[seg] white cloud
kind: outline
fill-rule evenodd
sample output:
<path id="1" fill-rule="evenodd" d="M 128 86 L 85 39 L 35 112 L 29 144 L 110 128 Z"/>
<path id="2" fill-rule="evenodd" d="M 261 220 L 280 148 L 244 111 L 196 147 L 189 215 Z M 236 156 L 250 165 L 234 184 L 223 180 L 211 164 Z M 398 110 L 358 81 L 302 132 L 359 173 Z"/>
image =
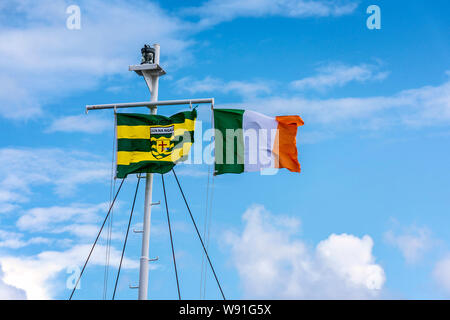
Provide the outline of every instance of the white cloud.
<path id="1" fill-rule="evenodd" d="M 36 232 L 45 233 L 46 237 L 32 237 L 24 240 L 26 234 L 0 230 L 0 247 L 16 249 L 33 244 L 52 244 L 52 251 L 44 251 L 34 255 L 6 255 L 0 256 L 0 263 L 5 271 L 4 282 L 15 287 L 25 290 L 28 298 L 33 299 L 52 299 L 65 289 L 66 284 L 65 280 L 57 279 L 58 275 L 70 267 L 81 267 L 91 247 L 91 242 L 95 237 L 99 229 L 97 222 L 101 219 L 100 212 L 105 212 L 107 204 L 103 203 L 96 205 L 89 205 L 75 204 L 63 207 L 57 206 L 45 208 L 34 208 L 27 211 L 17 220 L 17 225 L 20 230 L 30 233 Z M 104 257 L 105 247 L 98 243 L 88 266 L 96 265 L 103 266 L 105 262 Z M 119 239 L 123 241 L 124 236 L 123 232 L 117 230 L 123 226 L 121 221 L 116 221 L 111 233 L 111 240 Z M 110 247 L 110 265 L 117 266 L 120 258 L 120 252 L 114 247 Z M 47 237 L 64 233 L 75 234 L 78 245 L 73 245 L 74 239 Z M 138 262 L 125 258 L 123 268 L 137 268 Z M 53 251 L 56 246 L 71 248 L 65 251 Z M 106 240 L 107 233 L 103 231 L 101 239 Z"/>
<path id="2" fill-rule="evenodd" d="M 435 266 L 433 271 L 433 275 L 434 279 L 438 285 L 442 290 L 448 294 L 450 294 L 450 255 L 438 261 Z"/>
<path id="3" fill-rule="evenodd" d="M 423 256 L 432 246 L 433 241 L 431 238 L 431 233 L 429 229 L 425 227 L 419 228 L 414 226 L 405 229 L 401 234 L 396 235 L 394 231 L 390 230 L 385 233 L 385 240 L 392 245 L 400 250 L 407 263 L 414 263 L 419 261 Z"/>
<path id="4" fill-rule="evenodd" d="M 10 75 L 5 75 L 0 73 L 0 115 L 1 115 L 7 118 L 14 118 L 18 119 L 22 118 L 27 119 L 42 115 L 41 103 L 37 101 L 36 97 L 29 91 L 31 90 L 25 88 L 21 85 L 20 80 L 16 79 Z"/>
<path id="5" fill-rule="evenodd" d="M 9 0 L 3 4 L 0 16 L 0 90 L 0 115 L 12 119 L 29 119 L 43 114 L 42 106 L 50 102 L 79 90 L 91 90 L 100 84 L 101 79 L 105 76 L 116 75 L 128 76 L 127 66 L 139 62 L 140 56 L 139 49 L 144 45 L 143 41 L 152 41 L 159 42 L 163 48 L 164 64 L 171 65 L 182 63 L 189 52 L 186 48 L 190 46 L 191 42 L 186 35 L 190 28 L 188 24 L 162 10 L 157 4 L 146 1 L 126 1 L 82 0 L 77 2 L 81 10 L 81 30 L 67 30 L 66 25 L 67 15 L 64 10 L 72 3 L 62 0 L 46 0 L 37 2 L 32 0 Z"/>
<path id="6" fill-rule="evenodd" d="M 4 276 L 1 265 L 0 263 L 0 300 L 23 300 L 27 298 L 25 291 L 14 286 L 6 284 L 3 280 L 3 276 Z"/>
<path id="7" fill-rule="evenodd" d="M 51 240 L 46 238 L 40 237 L 34 237 L 27 240 L 23 240 L 24 234 L 10 231 L 0 230 L 0 248 L 7 248 L 16 249 L 35 244 L 47 244 L 51 243 Z"/>
<path id="8" fill-rule="evenodd" d="M 109 206 L 105 203 L 95 205 L 88 205 L 76 204 L 69 206 L 63 206 L 65 207 L 58 206 L 37 208 L 33 208 L 25 212 L 17 221 L 17 225 L 20 229 L 37 232 L 52 231 L 58 228 L 63 224 L 74 220 L 83 223 L 94 222 L 98 220 L 98 216 L 97 213 L 107 211 Z"/>
<path id="9" fill-rule="evenodd" d="M 210 77 L 206 77 L 201 80 L 196 80 L 190 77 L 185 77 L 175 82 L 176 88 L 180 91 L 188 92 L 192 94 L 198 93 L 213 92 L 229 93 L 234 92 L 243 97 L 248 98 L 253 98 L 260 94 L 267 94 L 271 92 L 271 89 L 267 81 L 256 81 L 252 82 L 238 81 L 232 81 L 226 82 L 220 79 Z"/>
<path id="10" fill-rule="evenodd" d="M 243 215 L 245 226 L 241 234 L 233 232 L 228 233 L 226 237 L 227 242 L 231 247 L 233 262 L 240 276 L 246 298 L 315 299 L 341 298 L 345 299 L 374 298 L 379 297 L 385 281 L 384 269 L 376 263 L 372 254 L 373 240 L 368 236 L 358 237 L 346 234 L 333 234 L 321 242 L 312 250 L 305 242 L 295 238 L 299 225 L 299 220 L 292 218 L 272 215 L 261 206 L 252 206 Z"/>
<path id="11" fill-rule="evenodd" d="M 27 201 L 32 193 L 30 188 L 33 186 L 49 185 L 54 187 L 54 192 L 60 196 L 67 196 L 73 194 L 79 185 L 83 184 L 94 183 L 105 181 L 110 174 L 110 165 L 98 156 L 86 152 L 70 151 L 54 148 L 2 148 L 0 152 L 0 190 L 0 212 L 8 212 L 14 210 L 21 204 Z"/>
<path id="12" fill-rule="evenodd" d="M 7 190 L 8 186 L 7 182 L 1 184 L 5 188 L 4 190 L 0 190 L 0 213 L 5 213 L 10 212 L 18 208 L 18 204 L 21 203 L 28 201 L 26 200 L 28 199 L 21 194 L 16 192 L 14 192 L 11 190 Z"/>
<path id="13" fill-rule="evenodd" d="M 297 89 L 302 90 L 308 89 L 321 90 L 337 86 L 337 87 L 341 87 L 351 82 L 363 82 L 377 80 L 382 80 L 386 78 L 389 72 L 380 72 L 376 69 L 380 67 L 373 65 L 364 64 L 351 66 L 340 64 L 331 64 L 329 65 L 318 69 L 318 74 L 314 76 L 305 78 L 291 82 L 291 86 Z"/>
<path id="14" fill-rule="evenodd" d="M 252 17 L 279 16 L 295 18 L 317 17 L 340 16 L 350 14 L 357 8 L 357 2 L 351 1 L 301 0 L 251 0 L 245 1 L 233 0 L 229 1 L 213 0 L 209 0 L 199 7 L 186 9 L 185 8 L 184 13 L 200 16 L 199 26 L 204 27 L 215 25 L 219 23 L 241 17 Z"/>
<path id="15" fill-rule="evenodd" d="M 433 270 L 433 275 L 434 279 L 439 287 L 445 292 L 450 295 L 450 255 L 438 261 L 435 266 Z"/>
<path id="16" fill-rule="evenodd" d="M 75 115 L 73 116 L 67 116 L 59 118 L 54 120 L 47 130 L 47 132 L 79 132 L 92 134 L 101 133 L 111 129 L 112 132 L 114 124 L 112 119 L 107 119 L 97 115 Z"/>
<path id="17" fill-rule="evenodd" d="M 73 204 L 66 206 L 38 207 L 30 209 L 24 212 L 16 222 L 17 227 L 24 232 L 35 233 L 45 233 L 49 236 L 54 236 L 60 234 L 72 234 L 79 238 L 77 241 L 83 240 L 90 241 L 95 238 L 98 233 L 100 225 L 104 218 L 109 208 L 109 203 L 94 204 L 96 205 L 78 204 Z M 118 240 L 122 241 L 124 237 L 123 228 L 123 223 L 116 220 L 110 234 L 102 232 L 100 239 L 107 239 L 108 236 L 111 240 Z M 116 201 L 112 215 L 120 214 L 120 203 Z M 46 242 L 58 242 L 56 239 L 45 238 Z M 34 237 L 27 242 L 23 242 L 23 245 L 28 245 L 30 241 L 37 241 Z M 6 242 L 10 244 L 10 248 L 15 242 Z M 2 238 L 0 230 L 0 241 Z M 44 243 L 44 237 L 41 242 Z M 1 247 L 3 242 L 0 242 Z"/>
<path id="18" fill-rule="evenodd" d="M 96 224 L 88 224 L 72 223 L 74 224 L 69 224 L 62 226 L 58 229 L 53 231 L 53 233 L 62 233 L 67 232 L 73 234 L 78 237 L 82 239 L 91 240 L 95 238 L 98 233 L 100 225 Z M 117 231 L 118 227 L 116 222 L 116 224 L 114 224 L 113 231 L 108 235 L 106 231 L 102 232 L 100 239 L 105 239 L 109 238 L 112 240 L 119 240 L 123 241 L 124 237 L 124 233 Z"/>
<path id="19" fill-rule="evenodd" d="M 353 97 L 330 99 L 308 99 L 298 96 L 289 98 L 278 97 L 250 100 L 234 104 L 237 108 L 242 107 L 255 110 L 269 114 L 299 114 L 305 120 L 305 124 L 312 123 L 341 126 L 354 122 L 358 122 L 366 128 L 377 129 L 381 126 L 397 125 L 418 126 L 444 125 L 450 123 L 450 81 L 437 86 L 427 86 L 415 89 L 401 91 L 391 96 L 378 96 L 358 98 Z"/>
<path id="20" fill-rule="evenodd" d="M 236 108 L 251 109 L 270 115 L 291 114 L 299 114 L 308 123 L 328 125 L 327 133 L 317 131 L 305 140 L 310 141 L 317 141 L 334 135 L 334 130 L 338 128 L 349 128 L 348 124 L 351 123 L 363 129 L 376 130 L 384 126 L 400 125 L 412 127 L 447 125 L 450 121 L 450 80 L 438 86 L 426 86 L 414 89 L 403 90 L 392 95 L 381 96 L 332 98 L 326 99 L 312 99 L 297 95 L 285 96 L 267 95 L 272 92 L 268 82 L 262 81 L 249 82 L 231 81 L 227 82 L 218 78 L 207 77 L 202 80 L 197 80 L 187 77 L 176 82 L 176 87 L 180 90 L 191 93 L 206 92 L 220 92 L 225 93 L 234 92 L 243 97 L 242 101 L 229 104 Z M 303 79 L 298 85 L 303 88 L 312 87 L 317 89 L 335 85 L 343 85 L 351 81 L 365 81 L 384 78 L 387 73 L 376 71 L 376 66 L 368 65 L 361 65 L 353 67 L 335 67 L 336 74 L 330 71 L 329 77 L 321 78 L 321 76 Z M 328 128 L 333 125 L 333 132 Z M 215 106 L 221 107 L 219 103 Z"/>
<path id="21" fill-rule="evenodd" d="M 0 257 L 0 262 L 3 267 L 4 274 L 3 281 L 7 284 L 21 289 L 25 291 L 28 299 L 52 299 L 59 293 L 66 289 L 66 280 L 61 280 L 57 281 L 56 277 L 68 268 L 76 266 L 81 268 L 90 250 L 91 245 L 77 245 L 66 251 L 45 251 L 33 256 L 6 256 Z M 104 266 L 104 253 L 106 249 L 104 246 L 97 246 L 91 257 L 89 266 Z M 111 250 L 110 261 L 111 265 L 115 266 L 119 264 L 121 252 L 112 247 Z M 139 266 L 138 262 L 124 257 L 122 268 L 133 269 Z"/>

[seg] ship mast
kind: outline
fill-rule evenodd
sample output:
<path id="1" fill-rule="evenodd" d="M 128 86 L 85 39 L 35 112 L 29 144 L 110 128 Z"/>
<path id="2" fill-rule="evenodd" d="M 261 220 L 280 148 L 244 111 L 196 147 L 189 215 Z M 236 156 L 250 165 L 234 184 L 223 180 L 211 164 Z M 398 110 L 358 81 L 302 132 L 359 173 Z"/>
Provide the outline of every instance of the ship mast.
<path id="1" fill-rule="evenodd" d="M 166 73 L 159 64 L 160 60 L 160 45 L 155 43 L 153 47 L 146 45 L 141 49 L 142 57 L 141 64 L 129 66 L 129 71 L 135 71 L 138 75 L 143 76 L 151 95 L 150 101 L 146 102 L 117 103 L 97 105 L 86 105 L 86 113 L 91 110 L 112 109 L 137 107 L 148 107 L 150 110 L 150 114 L 157 114 L 157 106 L 185 105 L 200 104 L 207 103 L 214 107 L 214 98 L 176 100 L 158 101 L 158 97 L 159 77 Z M 148 300 L 149 262 L 157 259 L 149 259 L 149 247 L 151 224 L 151 206 L 160 203 L 152 203 L 153 173 L 146 173 L 146 180 L 143 225 L 143 229 L 135 232 L 142 233 L 142 244 L 140 262 L 138 293 L 138 300 Z"/>
<path id="2" fill-rule="evenodd" d="M 149 260 L 149 245 L 151 226 L 152 193 L 153 177 L 153 173 L 147 173 L 146 175 L 145 198 L 142 237 L 142 244 L 140 262 L 139 287 L 138 300 L 147 300 L 148 294 Z M 154 49 L 146 46 L 142 49 L 143 61 L 144 59 L 142 66 L 146 67 L 146 63 L 145 59 L 148 58 L 151 60 L 151 54 L 153 53 L 154 61 L 150 61 L 158 67 L 154 69 L 143 69 L 139 70 L 144 78 L 151 93 L 151 102 L 156 102 L 158 98 L 159 76 L 166 73 L 159 67 L 160 53 L 160 45 L 155 43 Z M 150 114 L 157 114 L 157 106 L 150 107 Z M 133 66 L 130 66 L 130 71 L 133 70 Z"/>

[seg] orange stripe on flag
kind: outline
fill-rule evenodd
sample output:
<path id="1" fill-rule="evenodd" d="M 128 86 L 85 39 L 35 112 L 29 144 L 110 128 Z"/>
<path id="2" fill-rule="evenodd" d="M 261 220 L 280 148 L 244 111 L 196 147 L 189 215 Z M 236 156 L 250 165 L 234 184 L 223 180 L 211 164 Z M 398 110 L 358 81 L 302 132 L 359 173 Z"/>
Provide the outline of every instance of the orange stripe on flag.
<path id="1" fill-rule="evenodd" d="M 275 155 L 276 160 L 275 167 L 280 168 L 285 168 L 293 172 L 301 172 L 300 165 L 298 158 L 298 154 L 296 144 L 296 136 L 298 127 L 304 125 L 303 120 L 298 116 L 277 116 L 276 121 L 278 122 L 277 133 L 274 145 L 274 149 L 273 152 Z"/>

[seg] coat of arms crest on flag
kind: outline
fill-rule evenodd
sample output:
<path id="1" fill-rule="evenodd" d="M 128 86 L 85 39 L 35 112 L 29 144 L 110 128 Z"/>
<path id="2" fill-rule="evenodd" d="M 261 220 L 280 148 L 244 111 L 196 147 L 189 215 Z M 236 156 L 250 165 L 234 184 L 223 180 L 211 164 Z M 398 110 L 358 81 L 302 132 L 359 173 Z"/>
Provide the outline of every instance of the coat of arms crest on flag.
<path id="1" fill-rule="evenodd" d="M 174 133 L 174 125 L 167 127 L 150 127 L 151 152 L 155 158 L 159 160 L 164 158 L 170 156 L 174 147 L 173 137 Z"/>

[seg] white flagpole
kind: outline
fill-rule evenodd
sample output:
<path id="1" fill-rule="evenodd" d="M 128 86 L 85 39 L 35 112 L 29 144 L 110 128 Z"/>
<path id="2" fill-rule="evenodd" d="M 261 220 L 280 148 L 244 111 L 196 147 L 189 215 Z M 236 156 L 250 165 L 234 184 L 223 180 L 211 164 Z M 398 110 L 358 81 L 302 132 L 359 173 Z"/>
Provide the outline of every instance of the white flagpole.
<path id="1" fill-rule="evenodd" d="M 147 300 L 148 296 L 149 261 L 149 243 L 150 237 L 151 217 L 152 195 L 153 173 L 147 173 L 146 176 L 145 199 L 144 208 L 143 231 L 141 255 L 140 262 L 139 287 L 138 300 Z M 142 72 L 151 93 L 151 101 L 154 102 L 158 100 L 159 74 L 153 74 L 149 76 L 144 69 Z M 160 47 L 159 43 L 154 45 L 155 52 L 154 63 L 159 65 L 160 55 Z M 157 107 L 155 106 L 151 108 L 150 114 L 157 114 Z"/>

